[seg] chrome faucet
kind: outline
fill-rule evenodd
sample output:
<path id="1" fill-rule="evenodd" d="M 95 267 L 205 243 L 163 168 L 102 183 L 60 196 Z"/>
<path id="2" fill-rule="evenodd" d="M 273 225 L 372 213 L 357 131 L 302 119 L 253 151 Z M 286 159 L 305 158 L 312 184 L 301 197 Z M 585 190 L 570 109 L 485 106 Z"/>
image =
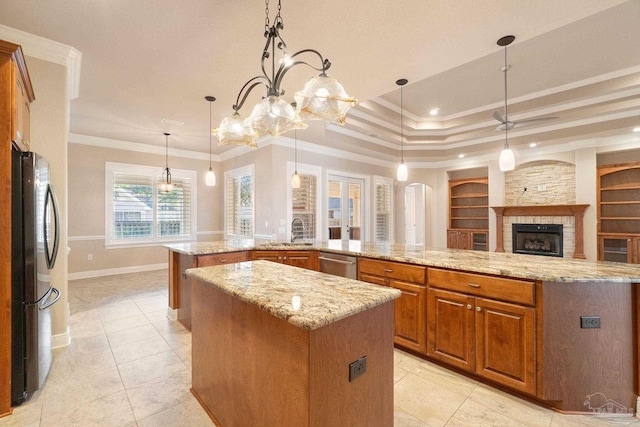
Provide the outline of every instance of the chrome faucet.
<path id="1" fill-rule="evenodd" d="M 299 237 L 303 237 L 304 223 L 301 218 L 297 217 L 293 219 L 291 225 L 291 242 L 293 243 Z"/>

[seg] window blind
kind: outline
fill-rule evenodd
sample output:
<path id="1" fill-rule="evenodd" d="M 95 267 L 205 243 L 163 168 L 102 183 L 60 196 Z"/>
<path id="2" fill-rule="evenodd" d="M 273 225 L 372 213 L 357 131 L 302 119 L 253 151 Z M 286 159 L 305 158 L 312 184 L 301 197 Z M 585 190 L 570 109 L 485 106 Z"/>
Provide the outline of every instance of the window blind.
<path id="1" fill-rule="evenodd" d="M 254 230 L 253 172 L 249 173 L 229 176 L 226 180 L 226 194 L 225 198 L 226 212 L 226 234 L 252 238 Z"/>
<path id="2" fill-rule="evenodd" d="M 292 189 L 292 236 L 297 240 L 312 240 L 316 237 L 317 201 L 317 178 L 313 175 L 300 175 L 300 187 L 296 189 Z M 296 218 L 301 220 L 297 222 Z"/>
<path id="3" fill-rule="evenodd" d="M 390 242 L 391 232 L 391 188 L 390 184 L 384 183 L 376 183 L 376 194 L 375 235 L 376 242 Z"/>

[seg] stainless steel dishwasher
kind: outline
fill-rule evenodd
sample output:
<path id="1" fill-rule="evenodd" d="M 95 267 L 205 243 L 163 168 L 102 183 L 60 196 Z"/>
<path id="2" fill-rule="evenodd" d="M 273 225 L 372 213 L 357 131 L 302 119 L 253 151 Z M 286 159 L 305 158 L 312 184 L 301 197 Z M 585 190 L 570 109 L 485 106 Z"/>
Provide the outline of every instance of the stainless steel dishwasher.
<path id="1" fill-rule="evenodd" d="M 357 257 L 325 252 L 320 252 L 320 271 L 326 273 L 352 279 L 357 279 Z"/>

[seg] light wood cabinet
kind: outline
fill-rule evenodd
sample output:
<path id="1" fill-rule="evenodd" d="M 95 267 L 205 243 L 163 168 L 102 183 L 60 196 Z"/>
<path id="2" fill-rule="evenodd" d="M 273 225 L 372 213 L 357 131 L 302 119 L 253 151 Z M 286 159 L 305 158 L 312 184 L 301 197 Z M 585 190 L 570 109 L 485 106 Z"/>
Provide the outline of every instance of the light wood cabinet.
<path id="1" fill-rule="evenodd" d="M 0 417 L 9 413 L 11 409 L 11 309 L 11 207 L 11 156 L 12 144 L 16 149 L 23 150 L 30 148 L 21 141 L 16 141 L 17 130 L 21 130 L 21 135 L 29 135 L 29 104 L 35 99 L 30 79 L 21 48 L 15 44 L 0 40 L 0 139 L 5 145 L 0 151 L 0 234 L 2 238 L 0 242 Z"/>
<path id="2" fill-rule="evenodd" d="M 270 261 L 312 270 L 319 271 L 319 251 L 315 250 L 254 250 L 252 254 L 252 260 L 266 260 Z"/>
<path id="3" fill-rule="evenodd" d="M 598 167 L 597 213 L 598 217 L 598 259 L 602 261 L 610 261 L 632 263 L 640 263 L 640 162 L 625 164 L 604 166 Z"/>
<path id="4" fill-rule="evenodd" d="M 399 289 L 403 293 L 395 302 L 395 344 L 422 354 L 426 354 L 426 267 L 386 261 L 376 260 L 361 257 L 358 262 L 358 280 Z"/>
<path id="5" fill-rule="evenodd" d="M 489 209 L 488 204 L 488 178 L 472 178 L 472 179 L 449 180 L 449 224 L 447 237 L 447 247 L 457 249 L 488 250 L 487 242 Z"/>
<path id="6" fill-rule="evenodd" d="M 177 278 L 178 282 L 177 291 L 178 289 L 178 320 L 189 330 L 191 330 L 192 318 L 192 304 L 191 300 L 192 286 L 191 279 L 186 275 L 185 270 L 192 268 L 220 265 L 247 261 L 249 257 L 247 250 L 239 252 L 232 252 L 217 254 L 197 255 L 193 256 L 180 254 L 177 267 L 178 274 Z"/>
<path id="7" fill-rule="evenodd" d="M 429 281 L 427 313 L 427 355 L 435 359 L 520 391 L 534 395 L 536 391 L 535 312 L 534 283 L 532 282 L 430 268 L 428 272 Z"/>

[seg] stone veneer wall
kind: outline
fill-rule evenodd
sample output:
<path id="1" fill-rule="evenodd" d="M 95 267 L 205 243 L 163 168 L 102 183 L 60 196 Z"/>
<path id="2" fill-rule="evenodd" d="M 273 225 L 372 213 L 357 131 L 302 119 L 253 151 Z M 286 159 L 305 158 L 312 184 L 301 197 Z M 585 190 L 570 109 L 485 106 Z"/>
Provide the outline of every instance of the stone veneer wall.
<path id="1" fill-rule="evenodd" d="M 512 171 L 505 173 L 505 206 L 511 206 L 576 204 L 576 182 L 575 165 L 558 161 L 545 160 L 522 164 Z M 539 224 L 563 224 L 563 257 L 572 258 L 575 251 L 575 218 L 571 216 L 504 216 L 503 221 L 503 228 L 504 232 L 503 241 L 505 252 L 512 252 L 512 224 L 516 223 Z M 524 188 L 528 188 L 526 192 L 522 192 Z"/>
<path id="2" fill-rule="evenodd" d="M 562 161 L 538 161 L 522 164 L 512 171 L 505 173 L 505 205 L 511 206 L 570 204 L 576 204 L 576 180 L 575 165 L 563 162 Z M 524 188 L 528 188 L 526 192 L 522 192 Z"/>

